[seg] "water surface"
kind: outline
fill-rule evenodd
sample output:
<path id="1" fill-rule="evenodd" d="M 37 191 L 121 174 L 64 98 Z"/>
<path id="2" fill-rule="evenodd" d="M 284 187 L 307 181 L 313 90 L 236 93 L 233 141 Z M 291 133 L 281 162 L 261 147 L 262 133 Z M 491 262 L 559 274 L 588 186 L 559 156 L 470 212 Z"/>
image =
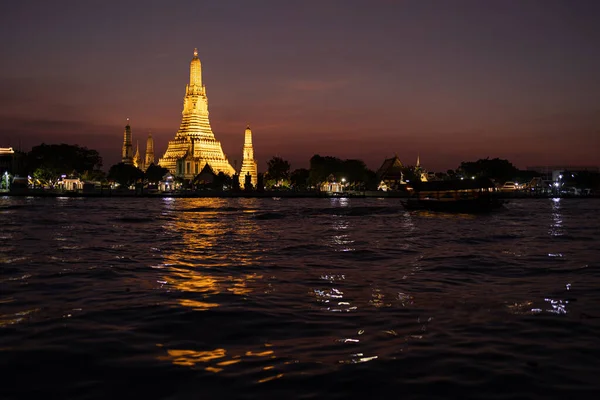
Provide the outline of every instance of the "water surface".
<path id="1" fill-rule="evenodd" d="M 118 398 L 194 399 L 199 398 L 380 398 L 543 399 L 598 395 L 600 367 L 600 201 L 593 199 L 528 199 L 511 201 L 504 210 L 488 215 L 445 214 L 403 211 L 397 199 L 262 199 L 36 198 L 0 197 L 0 348 L 1 372 L 0 399 L 25 398 L 97 399 Z"/>

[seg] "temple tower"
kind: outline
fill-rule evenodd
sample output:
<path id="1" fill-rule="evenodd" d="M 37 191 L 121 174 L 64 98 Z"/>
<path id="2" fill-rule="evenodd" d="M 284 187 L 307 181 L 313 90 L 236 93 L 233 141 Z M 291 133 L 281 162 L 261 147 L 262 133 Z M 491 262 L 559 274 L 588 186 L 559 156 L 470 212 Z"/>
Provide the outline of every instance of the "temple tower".
<path id="1" fill-rule="evenodd" d="M 129 118 L 127 118 L 127 124 L 125 128 L 124 134 L 124 138 L 122 150 L 122 163 L 129 165 L 133 165 L 132 139 L 131 134 L 131 128 L 129 124 Z"/>
<path id="2" fill-rule="evenodd" d="M 139 142 L 140 141 L 136 142 L 136 152 L 133 159 L 133 165 L 137 168 L 143 171 L 144 169 L 144 167 L 141 155 L 139 149 Z"/>
<path id="3" fill-rule="evenodd" d="M 243 189 L 245 185 L 245 176 L 249 173 L 251 177 L 251 184 L 255 187 L 257 183 L 257 164 L 254 158 L 253 146 L 252 141 L 252 134 L 251 130 L 248 125 L 245 131 L 245 138 L 243 152 L 243 160 L 239 177 L 240 185 Z"/>
<path id="4" fill-rule="evenodd" d="M 151 132 L 148 135 L 147 143 L 146 143 L 145 164 L 146 168 L 147 168 L 152 164 L 154 163 L 154 151 L 153 146 L 154 144 Z"/>
<path id="5" fill-rule="evenodd" d="M 180 127 L 173 140 L 169 141 L 167 148 L 163 156 L 159 161 L 159 165 L 166 168 L 175 175 L 188 179 L 195 177 L 208 163 L 215 173 L 223 172 L 227 175 L 234 175 L 235 171 L 228 161 L 222 149 L 220 142 L 216 140 L 210 125 L 206 89 L 202 82 L 202 71 L 197 49 L 194 49 L 194 54 L 190 66 L 190 79 L 187 85 L 183 103 L 182 119 Z"/>

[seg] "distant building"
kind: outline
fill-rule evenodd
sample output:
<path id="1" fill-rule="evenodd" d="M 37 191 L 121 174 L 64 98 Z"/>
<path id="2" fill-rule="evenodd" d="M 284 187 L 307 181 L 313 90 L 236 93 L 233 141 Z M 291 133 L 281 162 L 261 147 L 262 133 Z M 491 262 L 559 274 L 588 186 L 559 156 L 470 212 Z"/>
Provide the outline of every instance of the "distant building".
<path id="1" fill-rule="evenodd" d="M 142 157 L 139 150 L 139 142 L 137 142 L 136 147 L 136 152 L 133 158 L 133 165 L 137 168 L 143 171 L 145 170 L 144 165 L 144 161 L 143 163 Z"/>
<path id="2" fill-rule="evenodd" d="M 146 144 L 145 163 L 144 162 L 146 170 L 152 163 L 153 165 L 155 161 L 154 156 L 154 143 L 151 131 L 148 135 L 148 136 Z"/>
<path id="3" fill-rule="evenodd" d="M 377 179 L 379 183 L 378 190 L 398 190 L 401 186 L 405 184 L 404 179 L 404 166 L 398 156 L 396 155 L 393 157 L 385 160 L 376 173 Z"/>
<path id="4" fill-rule="evenodd" d="M 212 186 L 213 183 L 216 177 L 216 175 L 208 163 L 206 163 L 204 167 L 199 174 L 196 175 L 193 182 L 197 187 L 203 187 Z"/>
<path id="5" fill-rule="evenodd" d="M 385 160 L 376 173 L 379 184 L 378 185 L 378 190 L 400 190 L 405 188 L 410 179 L 414 179 L 423 182 L 430 180 L 430 174 L 420 165 L 420 156 L 417 155 L 415 166 L 407 166 L 403 164 L 397 155 L 393 157 Z"/>
<path id="6" fill-rule="evenodd" d="M 325 192 L 331 194 L 335 194 L 342 193 L 343 191 L 343 183 L 337 182 L 335 176 L 332 174 L 330 174 L 327 179 L 326 181 L 322 182 L 319 188 L 321 192 Z"/>
<path id="7" fill-rule="evenodd" d="M 131 128 L 129 124 L 129 118 L 127 118 L 127 124 L 125 127 L 123 143 L 122 150 L 122 162 L 127 165 L 133 165 L 132 139 L 131 132 Z"/>
<path id="8" fill-rule="evenodd" d="M 536 172 L 542 175 L 548 179 L 556 180 L 552 178 L 564 171 L 577 172 L 585 172 L 583 171 L 599 173 L 600 169 L 598 166 L 580 166 L 556 165 L 554 166 L 535 166 L 527 167 L 526 170 Z"/>
<path id="9" fill-rule="evenodd" d="M 60 181 L 59 182 L 59 186 L 62 186 L 63 189 L 67 191 L 73 191 L 82 190 L 83 188 L 84 182 L 79 179 L 81 178 L 64 178 Z"/>
<path id="10" fill-rule="evenodd" d="M 12 147 L 6 148 L 0 148 L 0 172 L 2 173 L 7 172 L 12 173 L 13 171 L 15 157 L 15 153 Z"/>

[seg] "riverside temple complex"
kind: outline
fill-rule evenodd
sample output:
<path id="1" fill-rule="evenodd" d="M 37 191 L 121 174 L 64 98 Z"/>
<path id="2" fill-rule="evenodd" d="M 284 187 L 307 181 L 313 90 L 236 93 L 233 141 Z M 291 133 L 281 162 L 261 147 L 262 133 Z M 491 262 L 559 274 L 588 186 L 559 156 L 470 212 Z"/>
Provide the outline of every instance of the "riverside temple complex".
<path id="1" fill-rule="evenodd" d="M 159 165 L 168 169 L 173 174 L 187 179 L 191 179 L 201 172 L 207 163 L 215 174 L 222 172 L 228 175 L 234 175 L 235 171 L 224 154 L 220 142 L 216 140 L 211 128 L 209 120 L 208 103 L 206 88 L 202 81 L 202 68 L 197 49 L 194 49 L 193 57 L 190 64 L 190 79 L 187 85 L 183 103 L 182 119 L 180 127 L 175 136 L 169 143 L 164 155 L 159 161 Z"/>
<path id="2" fill-rule="evenodd" d="M 194 49 L 193 57 L 190 63 L 190 73 L 189 82 L 186 86 L 180 127 L 173 139 L 169 141 L 164 155 L 159 159 L 158 164 L 167 169 L 173 175 L 190 181 L 204 171 L 207 165 L 215 175 L 221 172 L 229 176 L 236 174 L 236 170 L 229 162 L 219 142 L 212 131 L 209 119 L 208 100 L 206 88 L 202 80 L 202 68 L 197 49 Z M 131 128 L 128 121 L 125 129 L 122 153 L 122 162 L 143 169 L 154 163 L 154 145 L 151 133 L 148 138 L 145 161 L 142 157 L 137 146 L 135 156 L 133 152 Z M 239 174 L 240 185 L 245 188 L 246 176 L 250 174 L 250 183 L 255 187 L 258 177 L 257 168 L 252 141 L 252 133 L 249 126 L 245 129 L 245 135 L 243 151 L 243 159 Z"/>

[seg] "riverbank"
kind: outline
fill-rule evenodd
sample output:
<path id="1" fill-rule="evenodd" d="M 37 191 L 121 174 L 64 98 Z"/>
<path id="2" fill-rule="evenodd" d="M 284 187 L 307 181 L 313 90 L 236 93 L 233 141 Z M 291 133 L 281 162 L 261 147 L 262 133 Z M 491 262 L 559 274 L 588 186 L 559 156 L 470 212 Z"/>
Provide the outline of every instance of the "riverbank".
<path id="1" fill-rule="evenodd" d="M 250 198 L 302 198 L 347 197 L 364 198 L 368 197 L 395 198 L 405 198 L 409 195 L 405 192 L 361 191 L 349 191 L 342 193 L 314 192 L 315 191 L 264 191 L 256 192 L 234 191 L 184 191 L 162 192 L 142 192 L 131 190 L 126 191 L 120 190 L 106 190 L 89 192 L 75 191 L 56 191 L 40 189 L 27 189 L 7 192 L 0 192 L 0 196 L 21 196 L 44 197 L 134 197 L 161 198 L 170 197 L 193 198 L 235 198 L 239 197 Z"/>
<path id="2" fill-rule="evenodd" d="M 306 191 L 264 191 L 256 192 L 234 191 L 184 191 L 162 192 L 149 192 L 129 190 L 107 190 L 86 192 L 80 191 L 57 191 L 42 189 L 21 189 L 10 191 L 0 191 L 0 196 L 43 197 L 124 197 L 129 198 L 133 197 L 154 198 L 270 198 L 333 198 L 337 197 L 352 198 L 409 198 L 409 193 L 402 191 L 348 191 L 341 193 Z M 499 192 L 498 197 L 503 199 L 548 198 L 600 198 L 600 194 L 595 194 L 583 196 L 576 196 L 568 194 L 532 194 L 520 192 Z"/>

